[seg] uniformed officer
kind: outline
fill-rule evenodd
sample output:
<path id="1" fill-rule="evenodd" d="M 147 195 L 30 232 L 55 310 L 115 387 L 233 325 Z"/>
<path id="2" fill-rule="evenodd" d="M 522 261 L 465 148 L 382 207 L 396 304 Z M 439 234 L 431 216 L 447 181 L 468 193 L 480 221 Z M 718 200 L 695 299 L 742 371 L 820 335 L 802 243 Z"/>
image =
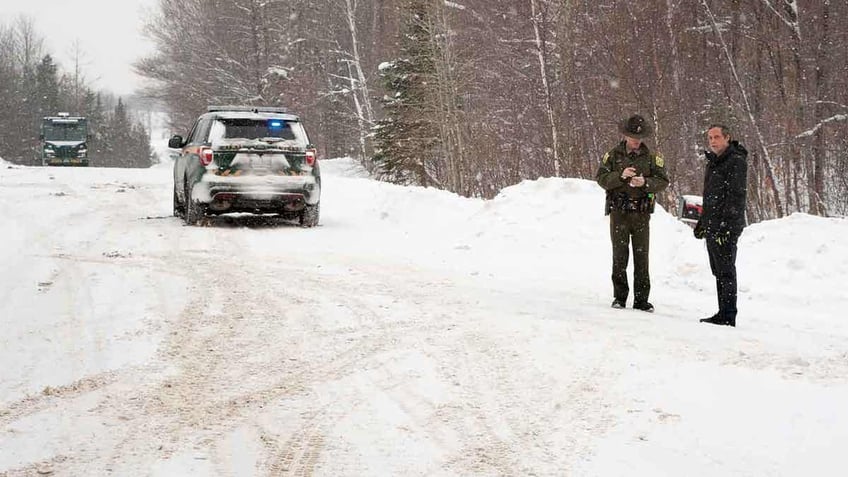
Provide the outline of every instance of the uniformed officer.
<path id="1" fill-rule="evenodd" d="M 641 115 L 634 115 L 619 124 L 619 130 L 624 138 L 619 144 L 604 155 L 596 175 L 597 183 L 606 190 L 605 213 L 610 216 L 610 233 L 613 253 L 612 278 L 614 293 L 613 308 L 625 308 L 629 292 L 626 270 L 628 264 L 630 244 L 632 240 L 634 262 L 634 309 L 653 313 L 655 307 L 648 301 L 650 290 L 649 265 L 649 221 L 654 208 L 655 194 L 665 189 L 669 183 L 664 167 L 664 160 L 660 154 L 651 152 L 642 140 L 652 134 L 652 127 Z"/>

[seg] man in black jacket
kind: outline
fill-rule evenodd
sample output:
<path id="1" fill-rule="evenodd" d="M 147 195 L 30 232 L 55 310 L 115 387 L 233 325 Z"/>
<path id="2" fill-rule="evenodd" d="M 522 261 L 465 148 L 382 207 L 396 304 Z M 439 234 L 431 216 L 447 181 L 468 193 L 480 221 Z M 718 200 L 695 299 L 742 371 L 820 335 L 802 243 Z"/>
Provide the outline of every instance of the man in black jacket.
<path id="1" fill-rule="evenodd" d="M 706 241 L 711 270 L 716 279 L 719 310 L 715 315 L 699 320 L 705 323 L 735 327 L 737 311 L 737 279 L 735 262 L 737 253 L 737 242 L 746 224 L 747 150 L 736 141 L 731 139 L 728 128 L 723 125 L 713 125 L 707 130 L 710 152 L 706 152 L 707 164 L 704 183 L 703 200 L 703 213 L 694 230 L 695 237 Z"/>

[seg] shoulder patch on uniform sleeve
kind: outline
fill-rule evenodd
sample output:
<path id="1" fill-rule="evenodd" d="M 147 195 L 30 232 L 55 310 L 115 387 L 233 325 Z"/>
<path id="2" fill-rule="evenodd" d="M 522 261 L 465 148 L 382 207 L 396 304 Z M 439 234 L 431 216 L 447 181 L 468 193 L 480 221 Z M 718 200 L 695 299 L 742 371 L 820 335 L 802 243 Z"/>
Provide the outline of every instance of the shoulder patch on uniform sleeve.
<path id="1" fill-rule="evenodd" d="M 662 155 L 658 153 L 656 153 L 655 156 L 655 164 L 659 167 L 664 167 L 664 159 Z"/>
<path id="2" fill-rule="evenodd" d="M 608 164 L 609 160 L 610 154 L 608 151 L 603 157 L 602 161 L 604 164 Z"/>

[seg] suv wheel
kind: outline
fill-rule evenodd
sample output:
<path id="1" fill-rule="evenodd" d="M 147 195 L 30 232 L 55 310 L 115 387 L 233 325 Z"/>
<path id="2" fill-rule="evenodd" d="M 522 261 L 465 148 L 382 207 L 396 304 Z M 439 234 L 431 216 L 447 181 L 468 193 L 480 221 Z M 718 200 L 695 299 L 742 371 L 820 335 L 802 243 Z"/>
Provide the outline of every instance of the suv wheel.
<path id="1" fill-rule="evenodd" d="M 173 190 L 173 215 L 176 217 L 185 218 L 185 206 L 179 203 L 178 195 L 177 190 L 177 185 L 175 182 Z"/>
<path id="2" fill-rule="evenodd" d="M 204 214 L 204 210 L 201 204 L 197 203 L 191 196 L 191 188 L 187 179 L 186 181 L 185 192 L 185 200 L 186 198 L 184 218 L 186 225 L 197 225 L 200 221 Z"/>
<path id="3" fill-rule="evenodd" d="M 306 227 L 312 227 L 317 226 L 319 221 L 320 215 L 320 202 L 313 205 L 306 205 L 302 213 L 301 212 L 300 222 L 301 226 Z"/>

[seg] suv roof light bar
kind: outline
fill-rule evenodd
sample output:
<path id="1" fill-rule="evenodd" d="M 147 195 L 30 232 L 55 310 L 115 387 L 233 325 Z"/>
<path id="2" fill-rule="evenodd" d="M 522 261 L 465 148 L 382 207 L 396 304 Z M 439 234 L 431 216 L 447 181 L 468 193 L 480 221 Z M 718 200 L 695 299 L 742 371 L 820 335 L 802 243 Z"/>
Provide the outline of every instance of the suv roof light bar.
<path id="1" fill-rule="evenodd" d="M 261 112 L 280 113 L 288 113 L 287 109 L 283 107 L 255 106 L 231 105 L 211 105 L 207 107 L 207 112 L 232 111 L 252 112 L 257 113 Z"/>

